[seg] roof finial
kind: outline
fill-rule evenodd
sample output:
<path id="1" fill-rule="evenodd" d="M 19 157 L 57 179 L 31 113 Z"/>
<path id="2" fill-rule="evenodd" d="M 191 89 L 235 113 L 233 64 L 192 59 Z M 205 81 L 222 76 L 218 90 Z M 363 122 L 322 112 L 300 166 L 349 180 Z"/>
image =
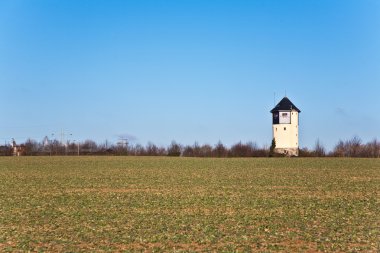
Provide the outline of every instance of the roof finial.
<path id="1" fill-rule="evenodd" d="M 285 97 L 287 97 L 286 90 L 285 88 Z"/>

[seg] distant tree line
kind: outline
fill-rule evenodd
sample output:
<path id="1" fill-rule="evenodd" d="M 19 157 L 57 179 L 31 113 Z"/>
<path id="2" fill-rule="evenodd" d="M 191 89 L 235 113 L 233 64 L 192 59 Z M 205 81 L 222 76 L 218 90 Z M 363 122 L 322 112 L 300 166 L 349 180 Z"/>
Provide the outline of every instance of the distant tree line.
<path id="1" fill-rule="evenodd" d="M 364 144 L 359 137 L 353 137 L 353 138 L 345 141 L 341 140 L 336 144 L 332 151 L 328 152 L 326 150 L 319 140 L 319 138 L 316 142 L 314 148 L 310 150 L 306 148 L 299 149 L 299 155 L 302 157 L 323 157 L 327 156 L 332 157 L 351 157 L 374 158 L 380 158 L 380 143 L 376 138 L 371 141 Z"/>
<path id="2" fill-rule="evenodd" d="M 57 140 L 50 140 L 45 137 L 40 143 L 30 138 L 21 144 L 23 152 L 21 155 L 32 156 L 83 155 L 107 155 L 150 156 L 172 156 L 195 157 L 258 157 L 281 156 L 273 153 L 275 143 L 273 141 L 271 147 L 260 147 L 254 142 L 249 142 L 245 143 L 239 142 L 229 147 L 226 146 L 220 141 L 213 146 L 208 144 L 199 145 L 197 142 L 192 145 L 182 145 L 174 141 L 167 147 L 158 146 L 150 142 L 145 146 L 138 144 L 131 145 L 126 142 L 115 144 L 110 144 L 107 142 L 99 144 L 92 140 L 87 140 L 83 142 L 72 142 L 62 143 Z M 366 143 L 362 143 L 361 138 L 355 137 L 345 141 L 340 140 L 335 146 L 332 151 L 327 152 L 322 143 L 317 140 L 313 149 L 303 148 L 299 149 L 299 157 L 369 157 L 376 158 L 380 157 L 380 142 L 376 139 Z M 13 154 L 11 145 L 2 145 L 0 148 L 0 156 L 9 156 Z"/>

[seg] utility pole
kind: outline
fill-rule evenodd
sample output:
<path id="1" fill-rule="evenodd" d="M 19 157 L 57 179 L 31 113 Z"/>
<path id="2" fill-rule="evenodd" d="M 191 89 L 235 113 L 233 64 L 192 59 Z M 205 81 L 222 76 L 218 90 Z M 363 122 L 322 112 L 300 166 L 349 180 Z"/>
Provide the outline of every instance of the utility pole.
<path id="1" fill-rule="evenodd" d="M 77 154 L 79 157 L 80 153 L 80 145 L 79 141 L 73 140 L 74 144 L 76 141 L 77 147 Z"/>
<path id="2" fill-rule="evenodd" d="M 65 136 L 66 136 L 65 132 L 63 128 L 61 128 L 61 130 L 59 134 L 57 134 L 57 136 L 59 135 L 60 137 L 59 149 L 61 152 L 61 150 L 64 146 L 64 154 L 67 155 L 67 147 L 69 144 L 69 142 L 66 142 L 66 140 Z M 53 138 L 54 134 L 54 132 L 52 135 Z M 72 134 L 68 134 L 71 136 L 72 136 Z"/>

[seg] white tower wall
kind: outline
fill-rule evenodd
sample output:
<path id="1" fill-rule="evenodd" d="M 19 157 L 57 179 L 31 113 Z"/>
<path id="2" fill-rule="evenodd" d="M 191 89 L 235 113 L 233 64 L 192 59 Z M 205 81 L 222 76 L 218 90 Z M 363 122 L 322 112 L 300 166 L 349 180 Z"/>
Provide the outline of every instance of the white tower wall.
<path id="1" fill-rule="evenodd" d="M 276 143 L 275 152 L 289 155 L 294 156 L 298 156 L 299 142 L 299 113 L 295 110 L 290 111 L 290 123 L 286 123 L 274 124 L 272 125 L 273 137 Z"/>

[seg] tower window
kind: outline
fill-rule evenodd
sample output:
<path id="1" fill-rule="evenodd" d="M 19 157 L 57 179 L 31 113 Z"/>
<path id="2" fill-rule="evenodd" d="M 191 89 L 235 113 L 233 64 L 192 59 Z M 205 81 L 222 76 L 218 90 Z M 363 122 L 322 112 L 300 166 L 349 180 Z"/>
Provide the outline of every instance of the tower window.
<path id="1" fill-rule="evenodd" d="M 284 130 L 286 130 L 286 127 L 284 127 Z"/>

